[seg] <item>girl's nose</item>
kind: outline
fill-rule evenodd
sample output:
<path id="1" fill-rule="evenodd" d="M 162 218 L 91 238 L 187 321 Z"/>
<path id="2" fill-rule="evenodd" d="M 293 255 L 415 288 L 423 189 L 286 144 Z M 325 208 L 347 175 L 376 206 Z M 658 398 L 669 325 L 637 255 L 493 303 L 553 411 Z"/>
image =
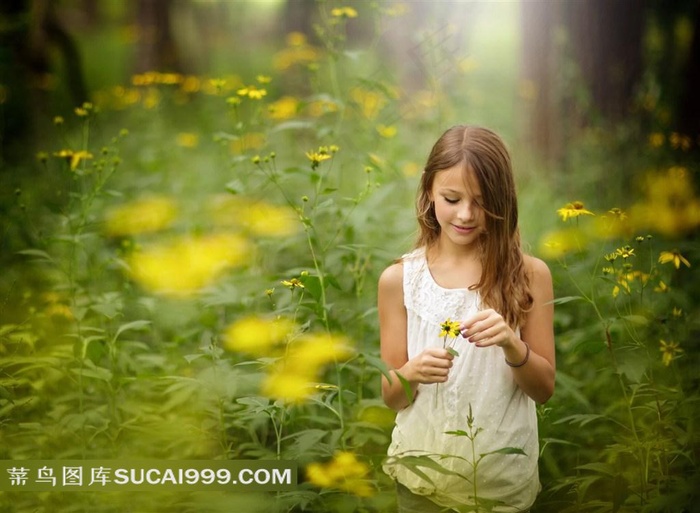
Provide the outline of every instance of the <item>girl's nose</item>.
<path id="1" fill-rule="evenodd" d="M 459 209 L 458 216 L 460 219 L 467 220 L 471 220 L 473 215 L 473 209 L 470 203 L 465 202 L 463 206 Z"/>

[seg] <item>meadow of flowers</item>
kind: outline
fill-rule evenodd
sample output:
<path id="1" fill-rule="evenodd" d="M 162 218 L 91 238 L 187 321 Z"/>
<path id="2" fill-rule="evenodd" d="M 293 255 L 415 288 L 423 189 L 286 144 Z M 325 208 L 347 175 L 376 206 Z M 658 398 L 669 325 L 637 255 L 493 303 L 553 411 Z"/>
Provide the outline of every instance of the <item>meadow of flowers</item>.
<path id="1" fill-rule="evenodd" d="M 37 155 L 28 155 L 7 204 L 0 317 L 0 453 L 5 460 L 226 460 L 292 460 L 298 462 L 300 483 L 295 490 L 279 492 L 0 492 L 0 511 L 181 512 L 253 511 L 384 512 L 394 508 L 394 488 L 381 469 L 395 417 L 379 397 L 380 376 L 387 371 L 379 356 L 376 285 L 380 271 L 412 246 L 415 227 L 413 203 L 417 177 L 433 141 L 449 126 L 458 122 L 487 124 L 502 132 L 513 148 L 520 190 L 523 236 L 531 253 L 547 260 L 555 278 L 558 385 L 553 399 L 539 408 L 543 490 L 533 511 L 690 511 L 698 498 L 697 363 L 697 235 L 700 207 L 690 141 L 660 128 L 639 137 L 634 160 L 626 159 L 629 196 L 599 194 L 583 159 L 562 193 L 517 142 L 515 115 L 496 95 L 516 96 L 516 75 L 494 78 L 489 62 L 450 53 L 424 35 L 421 43 L 440 53 L 420 89 L 408 91 L 372 51 L 348 48 L 346 26 L 357 16 L 372 16 L 376 32 L 403 12 L 373 4 L 365 10 L 323 4 L 319 45 L 295 32 L 266 59 L 217 77 L 151 72 L 94 93 L 93 101 L 54 116 L 52 134 Z M 451 338 L 453 319 L 435 327 L 435 340 L 459 352 L 459 339 Z M 599 144 L 596 154 L 582 147 L 606 176 L 617 164 Z M 477 435 L 479 420 L 464 412 L 465 444 Z M 431 460 L 417 458 L 405 461 L 416 471 L 441 468 Z M 495 502 L 485 497 L 473 511 L 490 511 Z M 516 70 L 513 58 L 498 61 L 507 70 Z"/>

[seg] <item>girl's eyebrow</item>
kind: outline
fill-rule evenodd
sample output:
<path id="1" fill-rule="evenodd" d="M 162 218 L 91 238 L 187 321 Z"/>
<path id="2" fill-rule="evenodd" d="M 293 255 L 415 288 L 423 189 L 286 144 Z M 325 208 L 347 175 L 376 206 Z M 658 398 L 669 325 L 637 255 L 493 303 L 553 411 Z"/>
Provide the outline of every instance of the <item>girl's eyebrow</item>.
<path id="1" fill-rule="evenodd" d="M 463 194 L 464 191 L 458 190 L 451 188 L 447 187 L 449 188 L 439 188 L 439 192 L 444 193 Z M 482 194 L 478 193 L 480 194 L 473 194 L 473 197 L 477 198 L 481 198 Z"/>

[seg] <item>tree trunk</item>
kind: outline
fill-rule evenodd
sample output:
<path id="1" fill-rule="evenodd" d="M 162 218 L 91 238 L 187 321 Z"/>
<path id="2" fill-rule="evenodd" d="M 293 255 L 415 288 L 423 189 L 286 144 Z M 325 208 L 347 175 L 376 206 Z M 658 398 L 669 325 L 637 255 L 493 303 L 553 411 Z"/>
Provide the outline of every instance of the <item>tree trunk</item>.
<path id="1" fill-rule="evenodd" d="M 589 91 L 596 111 L 606 120 L 619 121 L 629 112 L 636 88 L 642 75 L 642 43 L 645 19 L 645 0 L 589 0 L 566 2 L 565 19 L 571 38 L 572 54 L 580 70 L 583 80 Z"/>
<path id="2" fill-rule="evenodd" d="M 691 136 L 695 147 L 700 146 L 700 94 L 697 93 L 700 91 L 700 8 L 696 7 L 695 11 L 693 27 L 693 37 L 685 69 L 682 95 L 680 99 L 678 113 L 677 117 L 678 121 L 678 129 L 682 134 Z"/>
<path id="3" fill-rule="evenodd" d="M 556 161 L 560 156 L 562 145 L 560 122 L 561 117 L 558 92 L 555 81 L 555 73 L 561 55 L 554 39 L 554 32 L 560 17 L 559 2 L 547 0 L 534 0 L 521 3 L 522 49 L 520 74 L 521 80 L 521 88 L 520 95 L 525 106 L 523 138 L 525 144 L 533 148 L 547 162 Z"/>
<path id="4" fill-rule="evenodd" d="M 171 20 L 171 12 L 172 0 L 137 0 L 137 22 L 140 36 L 137 47 L 135 67 L 135 73 L 141 73 L 149 71 L 182 72 L 179 55 L 172 31 Z"/>
<path id="5" fill-rule="evenodd" d="M 315 0 L 287 0 L 284 6 L 282 23 L 283 37 L 292 32 L 300 32 L 307 36 L 307 40 L 311 41 L 315 41 L 316 37 L 313 25 L 316 19 L 317 8 Z"/>

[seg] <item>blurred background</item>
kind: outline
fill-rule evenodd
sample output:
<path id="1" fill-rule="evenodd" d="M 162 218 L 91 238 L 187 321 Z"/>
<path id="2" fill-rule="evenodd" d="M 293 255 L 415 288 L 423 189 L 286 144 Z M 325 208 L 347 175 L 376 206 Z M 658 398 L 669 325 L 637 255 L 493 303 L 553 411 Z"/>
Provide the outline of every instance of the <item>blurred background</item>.
<path id="1" fill-rule="evenodd" d="M 700 3 L 695 0 L 352 1 L 316 0 L 4 0 L 0 10 L 0 455 L 9 460 L 119 458 L 200 459 L 290 459 L 300 462 L 300 490 L 274 494 L 187 493 L 113 494 L 0 492 L 0 511 L 228 511 L 233 503 L 242 511 L 392 511 L 394 489 L 380 470 L 394 418 L 380 400 L 376 282 L 381 270 L 412 247 L 416 226 L 413 206 L 417 181 L 433 142 L 454 123 L 484 124 L 501 134 L 511 150 L 519 193 L 520 221 L 525 250 L 547 261 L 555 279 L 558 376 L 556 397 L 539 408 L 543 491 L 534 511 L 692 511 L 698 494 L 697 367 L 700 199 L 697 195 L 700 124 Z M 317 356 L 303 371 L 294 358 Z"/>

